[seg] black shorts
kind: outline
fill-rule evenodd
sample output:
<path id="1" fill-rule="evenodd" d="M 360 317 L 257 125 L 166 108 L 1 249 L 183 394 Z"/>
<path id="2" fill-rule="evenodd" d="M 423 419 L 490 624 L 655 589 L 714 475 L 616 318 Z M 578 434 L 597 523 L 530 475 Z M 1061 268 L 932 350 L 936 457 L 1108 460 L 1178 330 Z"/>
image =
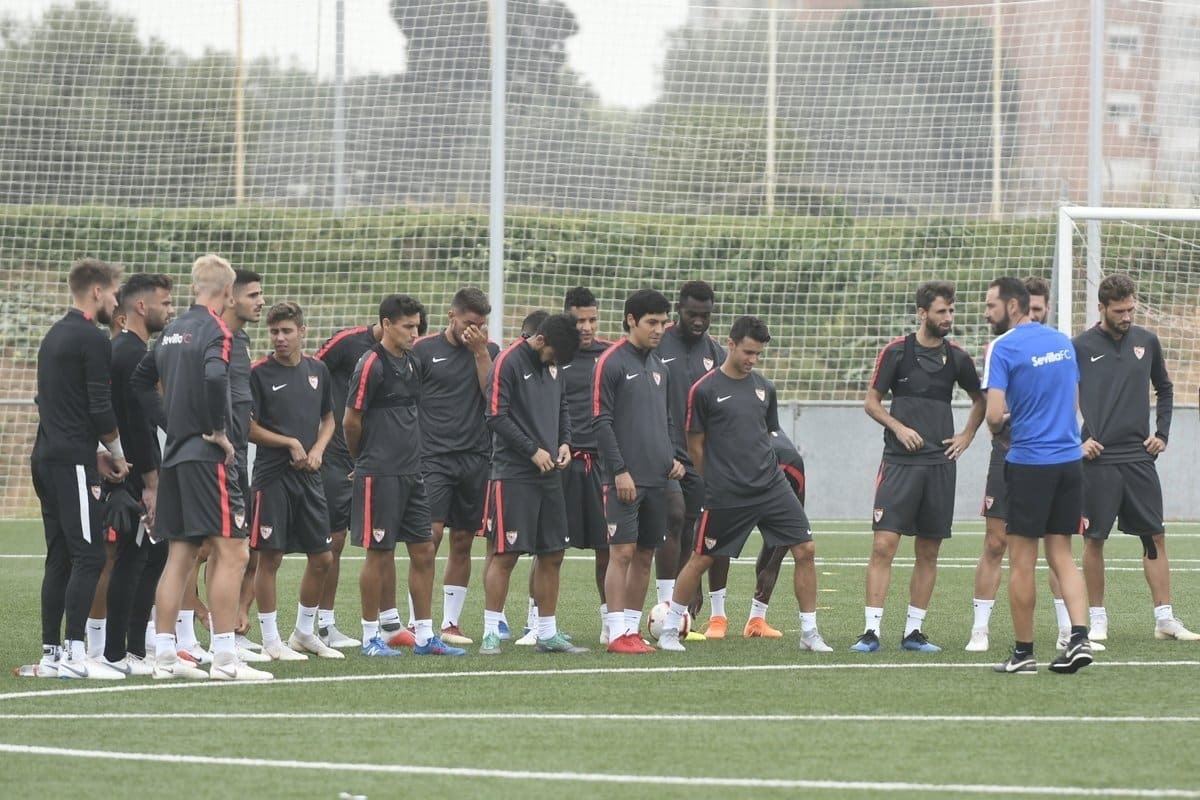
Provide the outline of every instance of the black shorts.
<path id="1" fill-rule="evenodd" d="M 693 519 L 698 518 L 702 510 L 705 491 L 705 485 L 703 480 L 691 464 L 685 464 L 685 476 L 679 480 L 669 480 L 667 486 L 667 491 L 673 493 L 682 493 L 684 502 L 684 513 L 686 518 Z"/>
<path id="2" fill-rule="evenodd" d="M 658 549 L 666 539 L 667 528 L 666 487 L 638 487 L 634 503 L 626 504 L 619 499 L 615 486 L 609 485 L 607 489 L 606 515 L 608 540 L 609 545 L 634 544 L 642 548 Z"/>
<path id="3" fill-rule="evenodd" d="M 1040 539 L 1048 534 L 1073 535 L 1080 530 L 1083 495 L 1083 482 L 1081 460 L 1051 465 L 1030 465 L 1006 463 L 1005 474 L 1009 497 L 1008 534 Z"/>
<path id="4" fill-rule="evenodd" d="M 542 478 L 520 479 L 494 479 L 489 482 L 487 504 L 486 535 L 497 553 L 542 554 L 563 551 L 567 545 L 567 516 L 561 476 L 551 474 Z"/>
<path id="5" fill-rule="evenodd" d="M 483 512 L 490 464 L 487 456 L 471 453 L 456 453 L 425 457 L 421 460 L 432 521 L 442 523 L 450 530 L 480 531 L 483 525 Z"/>
<path id="6" fill-rule="evenodd" d="M 933 464 L 903 464 L 882 462 L 877 476 L 872 529 L 876 531 L 892 531 L 904 535 L 913 535 L 929 538 L 945 539 L 950 537 L 954 510 L 956 475 L 955 463 Z"/>
<path id="7" fill-rule="evenodd" d="M 245 538 L 247 534 L 243 497 L 238 487 L 236 467 L 227 467 L 222 463 L 188 461 L 160 469 L 154 536 L 160 539 L 192 539 L 218 536 L 226 538 Z"/>
<path id="8" fill-rule="evenodd" d="M 384 476 L 365 476 L 356 474 L 354 478 L 350 534 L 355 544 L 368 549 L 394 550 L 398 542 L 419 543 L 432 541 L 430 513 L 423 480 L 420 475 Z"/>
<path id="9" fill-rule="evenodd" d="M 605 508 L 606 497 L 597 456 L 587 453 L 575 452 L 568 468 L 561 473 L 561 478 L 566 509 L 567 531 L 567 543 L 574 548 L 598 550 L 608 548 Z"/>
<path id="10" fill-rule="evenodd" d="M 1154 461 L 1144 461 L 1110 464 L 1084 460 L 1082 469 L 1084 485 L 1083 528 L 1085 537 L 1095 539 L 1107 539 L 1115 522 L 1119 522 L 1121 532 L 1136 535 L 1151 535 L 1164 533 L 1162 489 Z"/>
<path id="11" fill-rule="evenodd" d="M 89 557 L 104 561 L 104 533 L 102 529 L 103 507 L 100 500 L 102 488 L 95 464 L 73 465 L 33 461 L 32 466 L 33 484 L 40 503 L 48 548 L 52 539 L 63 538 L 73 559 L 80 554 L 90 553 Z"/>
<path id="12" fill-rule="evenodd" d="M 985 494 L 981 511 L 981 517 L 1007 520 L 1008 510 L 1008 491 L 1005 476 L 1005 463 L 1006 450 L 994 448 L 990 457 L 985 486 Z"/>
<path id="13" fill-rule="evenodd" d="M 353 481 L 350 475 L 354 469 L 353 462 L 337 458 L 323 460 L 321 474 L 327 509 L 327 531 L 332 532 L 348 531 L 350 527 Z"/>
<path id="14" fill-rule="evenodd" d="M 699 520 L 695 552 L 700 555 L 738 557 L 755 526 L 760 530 L 765 545 L 772 547 L 788 547 L 813 540 L 810 525 L 802 504 L 786 481 L 780 479 L 750 505 L 736 507 L 704 509 Z"/>
<path id="15" fill-rule="evenodd" d="M 263 550 L 313 554 L 331 550 L 331 537 L 327 529 L 328 515 L 323 489 L 323 482 L 318 474 L 288 469 L 264 486 L 254 487 L 254 512 L 250 529 L 250 547 L 255 550 Z"/>

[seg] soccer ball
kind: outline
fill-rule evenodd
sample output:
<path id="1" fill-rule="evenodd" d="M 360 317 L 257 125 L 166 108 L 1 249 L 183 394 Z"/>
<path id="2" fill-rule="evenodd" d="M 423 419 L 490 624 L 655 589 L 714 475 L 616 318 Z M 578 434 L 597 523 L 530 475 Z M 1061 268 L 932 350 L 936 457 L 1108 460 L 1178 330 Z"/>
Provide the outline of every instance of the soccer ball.
<path id="1" fill-rule="evenodd" d="M 670 607 L 669 602 L 663 602 L 655 605 L 649 610 L 647 625 L 650 636 L 656 640 L 660 638 Z M 686 637 L 690 630 L 691 622 L 690 613 L 685 612 L 682 618 L 680 626 L 680 638 Z"/>

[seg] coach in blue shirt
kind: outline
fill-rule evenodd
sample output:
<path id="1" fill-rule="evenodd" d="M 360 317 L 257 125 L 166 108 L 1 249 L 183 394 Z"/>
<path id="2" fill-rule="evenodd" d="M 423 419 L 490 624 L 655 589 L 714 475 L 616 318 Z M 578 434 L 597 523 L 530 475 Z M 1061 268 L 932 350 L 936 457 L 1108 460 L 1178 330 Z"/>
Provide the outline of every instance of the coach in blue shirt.
<path id="1" fill-rule="evenodd" d="M 1049 664 L 1053 672 L 1072 673 L 1092 662 L 1091 645 L 1087 638 L 1084 584 L 1073 558 L 1070 536 L 1079 530 L 1082 501 L 1082 453 L 1075 413 L 1079 370 L 1072 341 L 1064 334 L 1029 319 L 1029 294 L 1021 279 L 1004 277 L 992 281 L 987 294 L 986 317 L 996 338 L 985 360 L 983 384 L 987 391 L 986 422 L 995 434 L 1011 419 L 1012 441 L 1005 467 L 1010 505 L 1007 523 L 1010 572 L 1009 593 L 1016 642 L 1011 659 L 995 667 L 998 673 L 1036 674 L 1033 646 L 1033 613 L 1036 595 L 1034 578 L 1039 538 L 1044 538 L 1047 563 L 1059 579 L 1072 622 L 1070 644 Z"/>

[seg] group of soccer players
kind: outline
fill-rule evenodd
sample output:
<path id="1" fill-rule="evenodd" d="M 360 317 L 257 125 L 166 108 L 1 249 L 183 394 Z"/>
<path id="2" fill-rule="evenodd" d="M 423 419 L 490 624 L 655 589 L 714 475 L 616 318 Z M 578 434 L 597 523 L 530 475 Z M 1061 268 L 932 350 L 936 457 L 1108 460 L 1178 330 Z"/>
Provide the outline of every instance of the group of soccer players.
<path id="1" fill-rule="evenodd" d="M 599 302 L 584 286 L 567 292 L 562 313 L 532 312 L 517 339 L 502 350 L 487 338 L 488 299 L 476 288 L 454 294 L 444 329 L 428 334 L 425 306 L 403 293 L 383 298 L 375 321 L 336 332 L 313 356 L 305 355 L 305 311 L 295 302 L 278 302 L 265 311 L 272 353 L 252 361 L 245 325 L 260 320 L 265 307 L 263 277 L 208 254 L 193 264 L 190 309 L 174 318 L 171 279 L 139 272 L 120 283 L 120 268 L 92 258 L 75 263 L 68 278 L 73 307 L 43 340 L 38 363 L 39 429 L 31 463 L 47 536 L 42 659 L 22 672 L 46 677 L 269 680 L 257 663 L 343 657 L 342 649 L 359 648 L 365 657 L 466 654 L 463 619 L 475 537 L 487 537 L 481 655 L 495 655 L 512 638 L 505 612 L 512 574 L 521 555 L 532 556 L 525 631 L 514 643 L 549 653 L 587 653 L 556 624 L 560 568 L 567 547 L 594 550 L 602 645 L 615 654 L 653 652 L 640 631 L 650 572 L 655 565 L 657 599 L 667 609 L 658 641 L 661 650 L 683 651 L 681 640 L 725 637 L 727 567 L 756 527 L 764 538 L 747 637 L 782 637 L 764 618 L 781 562 L 791 551 L 803 650 L 830 652 L 817 627 L 815 551 L 804 503 L 804 463 L 779 426 L 775 387 L 755 369 L 771 334 L 759 318 L 737 317 L 722 345 L 708 333 L 716 298 L 703 280 L 685 283 L 675 305 L 654 289 L 637 290 L 624 301 L 620 341 L 599 339 Z M 877 651 L 892 561 L 902 535 L 914 536 L 916 556 L 902 649 L 937 652 L 923 630 L 941 540 L 950 536 L 957 460 L 986 416 L 996 434 L 984 508 L 989 530 L 978 570 L 971 651 L 988 650 L 988 623 L 1005 546 L 1027 558 L 1008 533 L 1035 538 L 1077 532 L 1082 509 L 1091 640 L 1068 539 L 1046 538 L 1064 651 L 1050 668 L 1070 672 L 1091 661 L 1092 643 L 1105 638 L 1102 545 L 1114 523 L 1142 537 L 1159 638 L 1195 639 L 1171 611 L 1161 497 L 1153 459 L 1166 446 L 1172 391 L 1157 337 L 1132 323 L 1135 286 L 1116 275 L 1100 286 L 1101 324 L 1061 349 L 1032 356 L 1033 366 L 1077 366 L 1086 441 L 1077 442 L 1081 484 L 1054 502 L 1017 493 L 1038 483 L 1019 471 L 1069 451 L 1070 435 L 1048 428 L 1046 403 L 1029 406 L 1018 359 L 989 352 L 983 386 L 967 353 L 949 342 L 956 298 L 952 284 L 930 281 L 917 290 L 918 331 L 889 343 L 878 359 L 864 407 L 887 430 L 874 507 L 864 632 L 852 650 Z M 988 294 L 988 318 L 1001 344 L 1045 318 L 1045 282 L 1000 279 Z M 346 538 L 365 551 L 359 579 L 361 640 L 340 632 L 333 612 Z M 1016 620 L 1032 607 L 1031 566 L 1011 572 L 1016 649 L 1003 672 L 1034 670 L 1031 631 Z M 285 552 L 306 554 L 294 629 L 285 642 L 277 621 L 276 576 Z M 400 542 L 408 549 L 407 625 L 399 617 L 394 551 Z M 448 538 L 441 625 L 433 627 L 434 556 Z M 709 571 L 711 614 L 705 634 L 687 630 Z M 974 402 L 964 430 L 955 433 L 950 401 L 956 383 Z M 257 603 L 262 645 L 248 639 L 250 604 Z M 1148 432 L 1148 384 L 1158 397 L 1157 431 Z M 196 616 L 212 631 L 210 651 L 195 644 Z M 207 607 L 195 589 L 203 568 Z M 250 477 L 248 443 L 257 447 Z"/>

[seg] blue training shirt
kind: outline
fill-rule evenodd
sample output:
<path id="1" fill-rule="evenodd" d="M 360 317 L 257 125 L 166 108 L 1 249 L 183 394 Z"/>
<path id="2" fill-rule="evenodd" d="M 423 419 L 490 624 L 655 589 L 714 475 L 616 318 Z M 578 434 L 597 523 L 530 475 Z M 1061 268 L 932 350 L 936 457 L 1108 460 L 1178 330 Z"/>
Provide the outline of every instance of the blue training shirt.
<path id="1" fill-rule="evenodd" d="M 1031 465 L 1048 465 L 1072 462 L 1081 459 L 1081 442 L 1076 416 L 1076 394 L 1080 375 L 1073 343 L 1064 333 L 1037 323 L 1024 323 L 1013 328 L 993 341 L 985 360 L 983 386 L 1005 391 L 1007 404 L 1011 415 L 1012 444 L 1005 459 L 1012 463 Z"/>

